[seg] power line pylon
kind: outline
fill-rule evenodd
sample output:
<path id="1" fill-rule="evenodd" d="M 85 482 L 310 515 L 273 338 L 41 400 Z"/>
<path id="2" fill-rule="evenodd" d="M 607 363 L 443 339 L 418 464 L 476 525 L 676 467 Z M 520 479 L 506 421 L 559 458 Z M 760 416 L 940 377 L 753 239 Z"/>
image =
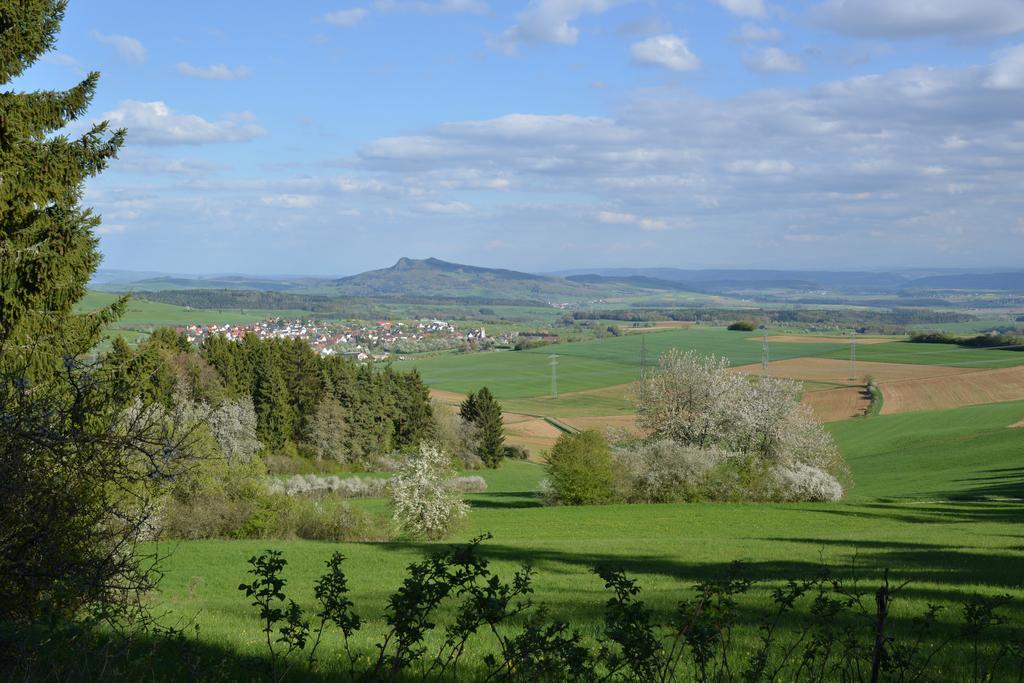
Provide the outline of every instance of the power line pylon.
<path id="1" fill-rule="evenodd" d="M 762 365 L 763 373 L 767 376 L 770 359 L 769 350 L 768 333 L 766 329 L 764 332 L 762 347 Z"/>
<path id="2" fill-rule="evenodd" d="M 557 380 L 557 374 L 558 354 L 551 354 L 549 357 L 550 364 L 552 371 L 552 399 L 558 399 Z"/>

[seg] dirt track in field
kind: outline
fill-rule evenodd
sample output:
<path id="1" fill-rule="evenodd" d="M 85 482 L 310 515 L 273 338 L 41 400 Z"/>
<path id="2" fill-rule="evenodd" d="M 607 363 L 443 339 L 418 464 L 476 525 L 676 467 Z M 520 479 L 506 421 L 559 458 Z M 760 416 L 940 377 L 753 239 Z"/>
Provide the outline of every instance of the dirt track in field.
<path id="1" fill-rule="evenodd" d="M 555 442 L 562 432 L 552 425 L 541 418 L 515 413 L 503 413 L 503 420 L 507 445 L 517 445 L 526 447 L 530 452 L 532 460 L 538 458 L 543 450 L 549 449 Z"/>
<path id="2" fill-rule="evenodd" d="M 843 387 L 807 392 L 803 395 L 802 402 L 810 406 L 819 420 L 826 422 L 841 420 L 864 415 L 872 403 L 862 387 Z"/>
<path id="3" fill-rule="evenodd" d="M 807 381 L 816 381 L 846 384 L 853 382 L 861 382 L 866 375 L 872 375 L 877 383 L 958 375 L 976 373 L 978 369 L 931 365 L 920 365 L 858 361 L 856 365 L 856 378 L 850 379 L 850 362 L 845 360 L 809 357 L 770 362 L 768 373 L 771 376 Z M 761 364 L 751 364 L 732 368 L 733 371 L 756 375 L 762 374 Z"/>
<path id="4" fill-rule="evenodd" d="M 642 432 L 637 425 L 635 415 L 615 415 L 613 416 L 560 417 L 559 421 L 579 430 L 594 430 L 602 432 L 609 428 L 629 431 L 636 433 Z"/>
<path id="5" fill-rule="evenodd" d="M 878 382 L 884 398 L 881 414 L 890 414 L 931 410 L 1024 399 L 1024 366 L 1010 368 L 979 371 L 975 370 L 957 375 Z"/>

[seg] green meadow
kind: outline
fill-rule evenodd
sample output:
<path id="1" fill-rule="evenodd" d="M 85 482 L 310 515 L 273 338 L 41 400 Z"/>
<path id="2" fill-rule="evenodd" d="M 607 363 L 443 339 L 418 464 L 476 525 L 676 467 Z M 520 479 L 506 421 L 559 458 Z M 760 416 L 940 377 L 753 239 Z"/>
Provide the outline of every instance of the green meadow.
<path id="1" fill-rule="evenodd" d="M 1010 367 L 1024 364 L 1024 352 L 1006 350 L 963 347 L 947 344 L 929 344 L 906 342 L 893 342 L 884 344 L 858 345 L 856 349 L 857 360 L 877 362 L 937 365 L 991 369 Z M 825 357 L 847 360 L 850 356 L 849 345 L 843 349 L 824 354 Z"/>
<path id="2" fill-rule="evenodd" d="M 741 639 L 752 639 L 754 624 L 768 606 L 768 589 L 790 577 L 810 575 L 824 562 L 871 590 L 889 568 L 895 581 L 912 581 L 892 609 L 897 629 L 932 603 L 953 607 L 970 594 L 1015 596 L 1010 615 L 1019 622 L 1024 616 L 1020 601 L 1024 594 L 1024 429 L 1008 428 L 1024 416 L 1024 401 L 943 411 L 850 420 L 829 425 L 853 471 L 855 484 L 847 501 L 831 504 L 703 504 L 542 507 L 535 494 L 544 469 L 529 462 L 508 462 L 498 471 L 484 471 L 490 490 L 467 498 L 473 506 L 467 523 L 453 538 L 460 542 L 487 531 L 494 535 L 484 552 L 505 575 L 525 561 L 537 569 L 536 598 L 588 636 L 599 632 L 600 609 L 607 595 L 590 569 L 600 561 L 620 565 L 638 580 L 648 602 L 662 611 L 687 594 L 694 581 L 723 571 L 736 559 L 747 563 L 746 571 L 763 583 L 742 601 Z M 255 655 L 263 648 L 258 622 L 237 587 L 246 575 L 246 559 L 266 548 L 281 549 L 288 560 L 289 594 L 307 605 L 312 603 L 311 585 L 329 554 L 339 548 L 348 558 L 346 566 L 357 611 L 369 621 L 357 645 L 368 649 L 383 629 L 382 612 L 387 597 L 401 582 L 405 566 L 439 547 L 411 541 L 336 544 L 321 542 L 265 540 L 259 541 L 191 541 L 159 547 L 170 554 L 165 565 L 167 574 L 155 603 L 171 619 L 200 624 L 202 640 L 216 647 Z M 359 501 L 360 506 L 385 514 L 387 505 L 380 500 Z M 338 643 L 330 641 L 326 666 L 338 665 L 329 653 Z M 947 624 L 957 613 L 954 608 L 939 620 Z"/>
<path id="3" fill-rule="evenodd" d="M 675 329 L 572 343 L 560 343 L 523 351 L 499 351 L 469 354 L 453 353 L 399 362 L 399 367 L 416 367 L 428 385 L 435 388 L 464 393 L 486 386 L 500 399 L 509 401 L 509 410 L 549 414 L 554 409 L 561 409 L 565 415 L 585 414 L 594 400 L 590 397 L 559 397 L 556 407 L 548 403 L 552 390 L 551 355 L 557 354 L 557 382 L 560 395 L 629 383 L 639 378 L 642 354 L 649 366 L 655 364 L 659 355 L 671 347 L 727 357 L 733 366 L 760 363 L 762 356 L 762 342 L 755 334 L 727 330 L 721 327 L 699 327 Z M 994 369 L 1024 364 L 1024 353 L 994 349 L 981 349 L 896 341 L 888 343 L 856 346 L 857 359 L 863 361 L 940 365 Z M 772 361 L 804 357 L 818 357 L 849 360 L 850 344 L 827 343 L 769 342 L 769 354 Z M 588 414 L 611 414 L 628 411 L 623 400 L 616 400 L 609 413 L 593 412 Z"/>
<path id="4" fill-rule="evenodd" d="M 123 329 L 130 329 L 142 327 L 151 328 L 167 326 L 179 326 L 189 323 L 204 324 L 240 324 L 258 322 L 274 317 L 297 318 L 313 316 L 309 311 L 293 310 L 225 309 L 194 309 L 131 297 L 126 312 L 113 327 Z M 118 299 L 120 295 L 91 291 L 77 304 L 77 310 L 81 312 L 93 311 L 111 304 Z"/>

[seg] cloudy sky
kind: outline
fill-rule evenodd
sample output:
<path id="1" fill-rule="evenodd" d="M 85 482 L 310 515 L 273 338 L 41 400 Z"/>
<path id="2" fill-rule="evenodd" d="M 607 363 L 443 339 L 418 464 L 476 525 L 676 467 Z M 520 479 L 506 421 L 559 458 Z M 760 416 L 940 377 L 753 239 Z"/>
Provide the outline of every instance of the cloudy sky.
<path id="1" fill-rule="evenodd" d="M 1024 257 L 1024 0 L 389 0 L 280 2 L 71 0 L 58 48 L 15 84 L 18 89 L 66 88 L 92 68 L 104 75 L 90 115 L 128 129 L 128 143 L 112 169 L 89 184 L 85 200 L 103 214 L 104 267 L 189 272 L 346 274 L 387 265 L 405 255 L 537 271 L 592 266 L 884 268 L 898 266 L 1019 266 Z"/>

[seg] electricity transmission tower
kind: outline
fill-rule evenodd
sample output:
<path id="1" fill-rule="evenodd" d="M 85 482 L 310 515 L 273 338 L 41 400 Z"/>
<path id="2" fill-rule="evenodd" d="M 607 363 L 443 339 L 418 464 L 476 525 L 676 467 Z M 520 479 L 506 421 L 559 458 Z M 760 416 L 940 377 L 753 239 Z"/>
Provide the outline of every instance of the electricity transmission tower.
<path id="1" fill-rule="evenodd" d="M 851 332 L 851 345 L 850 368 L 850 376 L 849 378 L 851 381 L 856 379 L 856 331 Z"/>
<path id="2" fill-rule="evenodd" d="M 764 374 L 767 374 L 770 360 L 769 351 L 768 333 L 765 329 L 764 334 L 762 348 L 762 366 Z"/>
<path id="3" fill-rule="evenodd" d="M 643 379 L 645 375 L 646 363 L 646 354 L 645 337 L 643 333 L 641 333 L 640 362 L 640 378 Z"/>
<path id="4" fill-rule="evenodd" d="M 556 399 L 558 398 L 557 381 L 557 374 L 558 354 L 551 354 L 549 358 L 552 371 L 552 398 Z"/>

